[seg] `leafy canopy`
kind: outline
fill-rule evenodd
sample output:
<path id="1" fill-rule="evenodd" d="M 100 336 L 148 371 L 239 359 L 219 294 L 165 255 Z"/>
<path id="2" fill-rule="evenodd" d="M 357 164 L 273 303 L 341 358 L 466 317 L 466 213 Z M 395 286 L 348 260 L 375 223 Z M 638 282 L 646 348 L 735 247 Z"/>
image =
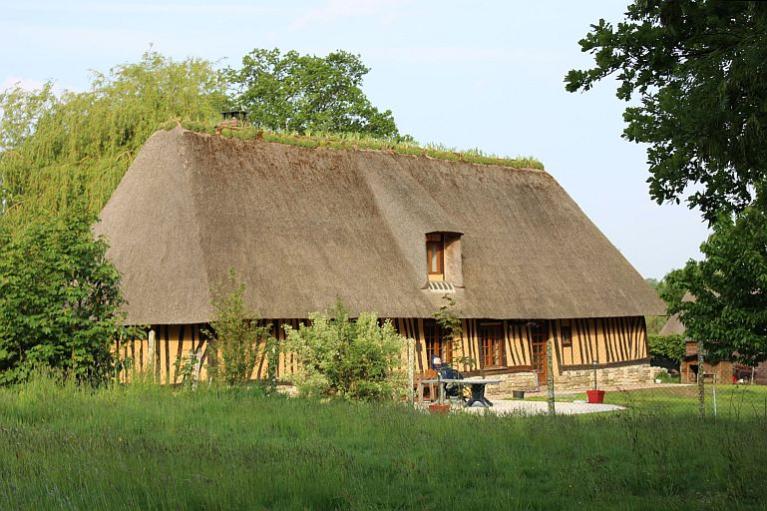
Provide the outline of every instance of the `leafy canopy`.
<path id="1" fill-rule="evenodd" d="M 107 246 L 104 240 L 93 240 L 90 227 L 93 218 L 80 210 L 75 210 L 66 216 L 30 224 L 14 236 L 0 224 L 0 384 L 24 381 L 34 369 L 46 367 L 59 369 L 81 382 L 98 383 L 109 379 L 113 365 L 110 346 L 121 334 L 118 309 L 122 301 L 119 289 L 119 274 L 105 257 Z"/>
<path id="2" fill-rule="evenodd" d="M 343 51 L 333 52 L 324 57 L 302 55 L 295 51 L 289 51 L 283 54 L 278 50 L 255 49 L 243 57 L 241 69 L 229 69 L 227 75 L 234 90 L 233 102 L 248 111 L 250 120 L 258 126 L 272 130 L 303 133 L 309 131 L 362 133 L 389 138 L 398 136 L 398 131 L 390 110 L 380 111 L 374 107 L 361 89 L 363 78 L 371 70 L 364 65 L 359 56 Z"/>
<path id="3" fill-rule="evenodd" d="M 626 107 L 624 137 L 632 141 L 648 144 L 647 153 L 651 176 L 648 180 L 652 197 L 659 203 L 680 200 L 687 192 L 689 207 L 698 207 L 711 223 L 720 212 L 739 211 L 765 192 L 765 170 L 767 166 L 767 107 L 767 3 L 714 0 L 636 0 L 628 6 L 625 20 L 615 25 L 601 19 L 580 42 L 581 49 L 594 55 L 595 65 L 592 69 L 570 71 L 565 78 L 567 91 L 589 90 L 598 82 L 613 74 L 620 83 L 616 95 L 627 102 L 638 95 L 639 105 Z"/>
<path id="4" fill-rule="evenodd" d="M 651 356 L 664 358 L 679 362 L 685 356 L 685 340 L 684 336 L 676 334 L 670 335 L 666 335 L 648 334 L 648 349 Z"/>
<path id="5" fill-rule="evenodd" d="M 106 74 L 96 73 L 87 92 L 66 92 L 57 97 L 50 82 L 39 91 L 27 92 L 18 86 L 0 94 L 0 198 L 0 212 L 4 220 L 20 224 L 41 216 L 66 212 L 83 197 L 90 213 L 97 214 L 106 202 L 141 146 L 160 124 L 171 119 L 209 121 L 217 119 L 226 101 L 224 82 L 208 61 L 192 59 L 177 62 L 154 52 L 147 52 L 138 63 L 117 66 Z"/>
<path id="6" fill-rule="evenodd" d="M 664 297 L 669 304 L 670 314 L 678 313 L 686 328 L 686 333 L 689 338 L 702 342 L 708 356 L 721 359 L 735 359 L 747 364 L 752 365 L 767 359 L 767 214 L 763 208 L 751 206 L 736 218 L 724 216 L 714 225 L 714 232 L 700 248 L 706 258 L 700 262 L 689 261 L 683 269 L 672 272 L 667 276 Z M 683 299 L 687 292 L 695 298 L 691 301 Z"/>

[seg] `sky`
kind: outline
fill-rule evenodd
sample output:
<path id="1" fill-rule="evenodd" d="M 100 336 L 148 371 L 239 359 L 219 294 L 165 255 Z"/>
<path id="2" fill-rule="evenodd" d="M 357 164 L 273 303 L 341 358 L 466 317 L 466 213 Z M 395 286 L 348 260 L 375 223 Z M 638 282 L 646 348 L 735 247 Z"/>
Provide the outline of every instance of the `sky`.
<path id="1" fill-rule="evenodd" d="M 685 205 L 658 205 L 649 198 L 645 147 L 621 139 L 623 102 L 615 98 L 615 83 L 608 80 L 587 93 L 567 93 L 562 79 L 569 69 L 590 66 L 591 56 L 581 53 L 577 42 L 598 19 L 621 20 L 627 0 L 537 0 L 474 1 L 441 0 L 191 1 L 70 1 L 0 0 L 0 90 L 17 82 L 30 89 L 52 78 L 59 89 L 86 90 L 93 71 L 105 71 L 117 64 L 136 61 L 149 47 L 172 58 L 201 57 L 225 66 L 237 66 L 244 54 L 255 48 L 277 48 L 321 55 L 340 48 L 360 55 L 371 70 L 362 86 L 376 107 L 392 110 L 400 132 L 411 134 L 421 143 L 435 142 L 460 149 L 476 148 L 503 156 L 532 155 L 540 160 L 600 229 L 644 277 L 659 278 L 693 258 L 700 258 L 699 247 L 708 232 L 698 212 L 688 210 Z"/>

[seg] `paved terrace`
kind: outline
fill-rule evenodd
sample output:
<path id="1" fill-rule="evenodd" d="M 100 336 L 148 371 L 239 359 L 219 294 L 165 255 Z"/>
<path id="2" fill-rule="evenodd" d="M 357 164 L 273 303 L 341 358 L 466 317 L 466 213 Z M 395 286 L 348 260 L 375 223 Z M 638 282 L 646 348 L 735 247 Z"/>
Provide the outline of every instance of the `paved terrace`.
<path id="1" fill-rule="evenodd" d="M 484 413 L 486 409 L 490 413 L 494 413 L 500 415 L 535 415 L 548 413 L 548 405 L 546 401 L 509 400 L 498 399 L 493 399 L 494 406 L 488 409 L 477 407 L 465 408 L 464 410 L 471 413 Z M 557 414 L 568 415 L 611 412 L 623 410 L 625 408 L 621 406 L 609 404 L 590 404 L 583 402 L 555 402 L 555 410 Z"/>

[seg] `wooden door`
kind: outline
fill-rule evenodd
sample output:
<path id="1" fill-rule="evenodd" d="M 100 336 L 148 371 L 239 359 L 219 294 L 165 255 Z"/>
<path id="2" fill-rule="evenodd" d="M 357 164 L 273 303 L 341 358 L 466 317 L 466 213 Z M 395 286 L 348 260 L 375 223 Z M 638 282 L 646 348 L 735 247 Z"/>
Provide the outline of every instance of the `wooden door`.
<path id="1" fill-rule="evenodd" d="M 546 385 L 547 377 L 547 352 L 548 330 L 546 322 L 542 321 L 529 325 L 529 331 L 531 347 L 532 363 L 533 369 L 538 373 L 538 382 L 540 386 Z"/>

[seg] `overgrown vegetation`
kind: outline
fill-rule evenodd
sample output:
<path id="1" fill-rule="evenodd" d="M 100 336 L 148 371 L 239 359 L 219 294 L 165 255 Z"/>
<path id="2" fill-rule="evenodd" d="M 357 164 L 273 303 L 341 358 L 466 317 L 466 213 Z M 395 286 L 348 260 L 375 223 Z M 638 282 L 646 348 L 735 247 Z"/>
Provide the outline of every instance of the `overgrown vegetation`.
<path id="1" fill-rule="evenodd" d="M 691 415 L 502 418 L 470 415 L 430 416 L 403 406 L 339 401 L 323 402 L 262 396 L 259 388 L 200 387 L 196 393 L 176 392 L 169 388 L 130 386 L 87 392 L 37 381 L 33 384 L 0 390 L 0 508 L 19 510 L 55 509 L 124 510 L 149 509 L 407 509 L 556 510 L 571 509 L 608 510 L 678 510 L 763 509 L 765 496 L 767 428 L 763 417 L 735 420 L 702 421 Z"/>
<path id="2" fill-rule="evenodd" d="M 274 343 L 272 339 L 271 324 L 261 324 L 257 315 L 246 307 L 244 299 L 245 285 L 238 280 L 235 272 L 231 269 L 227 278 L 216 291 L 213 301 L 215 317 L 211 324 L 213 331 L 207 334 L 212 339 L 208 351 L 208 371 L 212 380 L 232 386 L 247 384 L 253 376 L 257 364 L 271 355 Z M 274 382 L 274 374 L 266 380 Z"/>
<path id="3" fill-rule="evenodd" d="M 93 239 L 90 228 L 93 217 L 75 208 L 70 214 L 30 224 L 13 237 L 0 222 L 0 384 L 24 381 L 34 369 L 42 367 L 54 368 L 77 381 L 98 384 L 107 381 L 111 376 L 113 361 L 110 347 L 121 334 L 118 309 L 122 302 L 119 287 L 119 274 L 106 258 L 106 241 Z"/>
<path id="4" fill-rule="evenodd" d="M 388 400 L 404 395 L 404 375 L 400 369 L 402 352 L 405 341 L 397 332 L 389 320 L 380 324 L 375 313 L 361 313 L 356 320 L 352 320 L 343 305 L 338 303 L 330 314 L 320 313 L 309 314 L 310 325 L 302 324 L 296 330 L 285 324 L 287 340 L 285 349 L 297 355 L 301 369 L 295 380 L 301 395 L 315 397 L 336 396 L 351 399 L 374 400 Z"/>
<path id="5" fill-rule="evenodd" d="M 479 149 L 472 149 L 463 151 L 438 144 L 428 144 L 423 146 L 412 140 L 390 139 L 373 136 L 362 133 L 339 133 L 317 132 L 309 130 L 301 134 L 297 133 L 270 131 L 251 126 L 236 130 L 224 129 L 220 136 L 249 140 L 256 139 L 309 148 L 323 148 L 345 150 L 370 150 L 387 151 L 402 155 L 424 156 L 442 160 L 502 166 L 511 168 L 543 170 L 544 166 L 540 161 L 532 157 L 502 157 L 483 152 Z M 216 123 L 190 122 L 185 121 L 180 124 L 186 129 L 199 133 L 216 134 Z M 163 129 L 171 129 L 178 124 L 174 122 L 162 124 Z"/>

